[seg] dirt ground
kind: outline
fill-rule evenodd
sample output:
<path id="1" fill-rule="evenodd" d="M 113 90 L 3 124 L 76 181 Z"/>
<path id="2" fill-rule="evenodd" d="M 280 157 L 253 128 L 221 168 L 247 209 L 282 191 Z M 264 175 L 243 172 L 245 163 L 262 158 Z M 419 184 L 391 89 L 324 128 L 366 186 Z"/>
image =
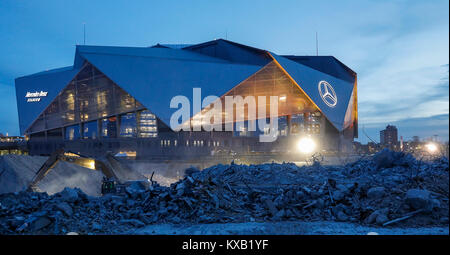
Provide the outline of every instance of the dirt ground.
<path id="1" fill-rule="evenodd" d="M 387 228 L 362 226 L 358 224 L 338 222 L 329 222 L 325 221 L 317 222 L 285 221 L 283 222 L 272 222 L 268 223 L 262 222 L 233 223 L 219 224 L 172 225 L 168 224 L 151 225 L 126 233 L 126 234 L 149 235 L 266 235 L 350 235 L 441 235 L 449 235 L 449 227 L 443 227 L 401 228 L 397 227 Z"/>

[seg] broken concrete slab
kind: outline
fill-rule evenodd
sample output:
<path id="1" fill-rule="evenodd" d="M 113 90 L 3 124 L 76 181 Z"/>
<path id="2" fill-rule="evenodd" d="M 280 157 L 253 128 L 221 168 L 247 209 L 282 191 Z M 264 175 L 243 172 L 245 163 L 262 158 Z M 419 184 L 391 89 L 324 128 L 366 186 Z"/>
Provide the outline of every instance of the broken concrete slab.
<path id="1" fill-rule="evenodd" d="M 368 198 L 373 199 L 378 199 L 382 198 L 385 194 L 385 188 L 383 187 L 373 187 L 368 190 L 367 193 Z"/>
<path id="2" fill-rule="evenodd" d="M 431 206 L 432 208 L 431 194 L 429 191 L 421 189 L 411 189 L 406 192 L 405 197 L 405 202 L 409 205 L 415 210 L 422 209 L 430 209 Z"/>
<path id="3" fill-rule="evenodd" d="M 56 203 L 56 207 L 57 209 L 62 211 L 66 216 L 71 217 L 73 214 L 73 210 L 71 206 L 66 202 L 62 202 L 57 204 Z"/>

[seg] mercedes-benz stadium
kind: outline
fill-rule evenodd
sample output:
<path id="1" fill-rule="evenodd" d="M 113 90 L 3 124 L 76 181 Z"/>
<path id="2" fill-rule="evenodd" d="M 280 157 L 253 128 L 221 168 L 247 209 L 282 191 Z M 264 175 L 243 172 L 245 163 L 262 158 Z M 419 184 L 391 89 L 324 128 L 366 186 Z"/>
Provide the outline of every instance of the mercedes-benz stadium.
<path id="1" fill-rule="evenodd" d="M 358 136 L 357 93 L 357 74 L 333 56 L 306 56 L 278 55 L 269 51 L 255 48 L 222 39 L 193 45 L 179 44 L 159 44 L 149 47 L 121 47 L 77 45 L 73 65 L 17 78 L 15 83 L 21 133 L 26 136 L 29 153 L 33 155 L 47 155 L 59 148 L 87 155 L 99 155 L 106 151 L 146 158 L 184 158 L 216 155 L 225 151 L 244 154 L 297 153 L 299 144 L 306 137 L 314 142 L 314 150 L 325 153 L 350 152 L 354 138 Z M 172 98 L 181 95 L 193 101 L 193 91 L 200 87 L 202 96 L 214 95 L 223 100 L 225 96 L 264 97 L 277 96 L 278 120 L 277 139 L 272 142 L 260 142 L 258 135 L 266 131 L 249 130 L 250 123 L 257 120 L 248 113 L 242 118 L 231 118 L 233 130 L 210 131 L 174 130 L 169 123 L 176 109 L 170 107 Z M 208 106 L 190 111 L 190 118 L 206 110 Z M 248 111 L 248 104 L 235 105 L 240 107 Z"/>

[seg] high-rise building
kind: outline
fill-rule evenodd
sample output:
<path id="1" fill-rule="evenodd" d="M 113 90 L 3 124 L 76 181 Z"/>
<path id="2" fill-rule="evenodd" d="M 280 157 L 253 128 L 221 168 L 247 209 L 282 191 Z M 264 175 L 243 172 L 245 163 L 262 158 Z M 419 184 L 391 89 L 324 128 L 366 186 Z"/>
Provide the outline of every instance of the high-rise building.
<path id="1" fill-rule="evenodd" d="M 398 145 L 398 131 L 396 127 L 396 126 L 391 125 L 387 125 L 386 128 L 386 129 L 380 131 L 380 144 L 385 147 L 392 149 L 397 149 Z"/>

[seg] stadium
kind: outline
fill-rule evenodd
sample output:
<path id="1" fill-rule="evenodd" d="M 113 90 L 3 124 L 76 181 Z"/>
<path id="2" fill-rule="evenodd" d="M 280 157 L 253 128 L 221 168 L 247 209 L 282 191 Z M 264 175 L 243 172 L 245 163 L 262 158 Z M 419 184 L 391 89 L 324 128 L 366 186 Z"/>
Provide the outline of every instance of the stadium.
<path id="1" fill-rule="evenodd" d="M 351 152 L 353 139 L 358 136 L 357 91 L 357 74 L 333 56 L 304 56 L 282 55 L 221 39 L 198 44 L 159 44 L 149 47 L 122 47 L 77 45 L 73 65 L 17 78 L 15 82 L 20 131 L 27 141 L 28 150 L 31 155 L 47 155 L 60 148 L 90 156 L 100 155 L 106 151 L 138 158 L 171 159 L 201 157 L 219 155 L 224 152 L 245 155 L 294 154 L 300 151 L 328 153 Z M 195 89 L 201 89 L 201 96 L 213 95 L 223 101 L 228 96 L 278 97 L 277 108 L 278 125 L 274 142 L 261 142 L 258 137 L 267 130 L 249 130 L 251 124 L 259 118 L 249 114 L 248 104 L 236 104 L 233 110 L 247 113 L 242 116 L 229 118 L 222 111 L 222 126 L 232 126 L 233 130 L 212 130 L 196 129 L 196 116 L 209 110 L 212 106 L 194 107 L 189 111 L 189 129 L 177 130 L 171 126 L 171 117 L 177 109 L 171 108 L 171 102 L 175 96 L 184 96 L 195 105 Z"/>

